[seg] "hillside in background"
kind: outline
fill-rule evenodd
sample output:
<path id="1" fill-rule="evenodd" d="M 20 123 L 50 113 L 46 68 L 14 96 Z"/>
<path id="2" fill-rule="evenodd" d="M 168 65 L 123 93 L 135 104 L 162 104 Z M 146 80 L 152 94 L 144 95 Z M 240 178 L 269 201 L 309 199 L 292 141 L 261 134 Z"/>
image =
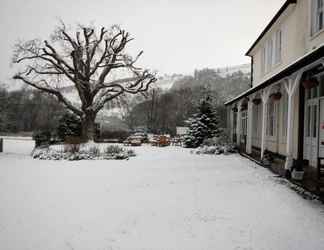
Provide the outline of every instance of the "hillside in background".
<path id="1" fill-rule="evenodd" d="M 175 134 L 177 126 L 186 126 L 186 122 L 196 111 L 201 99 L 209 95 L 212 99 L 212 104 L 220 117 L 220 127 L 226 127 L 226 115 L 224 103 L 230 99 L 248 89 L 251 85 L 249 68 L 246 64 L 234 67 L 221 69 L 209 69 L 195 70 L 193 75 L 180 76 L 176 81 L 167 83 L 166 77 L 164 80 L 164 86 L 169 86 L 169 89 L 165 88 L 159 88 L 158 82 L 155 88 L 151 89 L 147 94 L 147 98 L 143 99 L 131 107 L 125 116 L 125 120 L 131 129 L 135 129 L 139 127 L 144 128 L 153 133 L 165 133 L 173 135 Z"/>

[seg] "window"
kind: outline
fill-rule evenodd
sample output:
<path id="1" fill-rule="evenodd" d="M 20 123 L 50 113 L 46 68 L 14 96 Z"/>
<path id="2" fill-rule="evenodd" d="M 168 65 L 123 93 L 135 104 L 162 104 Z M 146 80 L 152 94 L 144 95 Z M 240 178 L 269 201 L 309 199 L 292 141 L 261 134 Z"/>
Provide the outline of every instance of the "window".
<path id="1" fill-rule="evenodd" d="M 313 35 L 322 30 L 324 26 L 324 0 L 312 0 L 312 33 L 311 31 L 312 35 Z"/>
<path id="2" fill-rule="evenodd" d="M 282 136 L 285 137 L 287 136 L 287 132 L 288 116 L 288 95 L 286 94 L 284 94 L 282 100 Z"/>
<path id="3" fill-rule="evenodd" d="M 232 127 L 233 131 L 233 134 L 236 134 L 237 124 L 237 112 L 233 112 L 233 129 Z"/>
<path id="4" fill-rule="evenodd" d="M 280 29 L 278 30 L 277 30 L 275 38 L 275 64 L 277 64 L 281 62 L 282 43 L 282 33 Z"/>
<path id="5" fill-rule="evenodd" d="M 241 116 L 241 130 L 242 128 L 241 134 L 243 135 L 247 135 L 247 111 L 242 111 Z"/>
<path id="6" fill-rule="evenodd" d="M 317 137 L 317 105 L 315 105 L 311 106 L 313 107 L 313 114 L 312 116 L 313 120 L 312 122 L 313 126 L 312 133 L 312 137 L 315 138 Z"/>
<path id="7" fill-rule="evenodd" d="M 264 47 L 262 48 L 261 57 L 261 74 L 263 75 L 265 74 L 265 70 L 266 54 L 266 47 Z"/>
<path id="8" fill-rule="evenodd" d="M 311 106 L 307 106 L 307 119 L 306 117 L 307 121 L 306 119 L 307 123 L 306 132 L 306 137 L 310 137 L 311 133 Z"/>
<path id="9" fill-rule="evenodd" d="M 269 101 L 267 105 L 267 127 L 266 134 L 269 136 L 274 136 L 275 134 L 275 113 L 276 115 L 275 105 L 273 101 Z"/>
<path id="10" fill-rule="evenodd" d="M 261 54 L 261 74 L 263 75 L 268 72 L 272 69 L 274 65 L 276 65 L 280 63 L 282 58 L 282 30 L 278 29 L 271 38 L 266 41 L 264 47 L 262 47 Z"/>
<path id="11" fill-rule="evenodd" d="M 269 39 L 267 45 L 267 71 L 270 71 L 271 67 L 272 69 L 273 55 L 273 40 L 271 39 Z"/>

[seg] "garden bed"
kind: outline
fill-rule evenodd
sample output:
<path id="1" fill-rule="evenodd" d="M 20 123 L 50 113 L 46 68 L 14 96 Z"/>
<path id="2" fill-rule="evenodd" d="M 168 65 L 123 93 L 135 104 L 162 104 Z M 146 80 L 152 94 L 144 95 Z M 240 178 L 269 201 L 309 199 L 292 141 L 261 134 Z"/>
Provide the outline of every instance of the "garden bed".
<path id="1" fill-rule="evenodd" d="M 35 159 L 44 160 L 67 160 L 71 161 L 78 160 L 121 160 L 128 159 L 137 155 L 135 153 L 132 149 L 125 148 L 118 145 L 109 145 L 105 144 L 105 148 L 104 146 L 99 144 L 93 143 L 79 144 L 70 144 L 46 146 L 39 147 L 34 149 L 31 156 Z"/>

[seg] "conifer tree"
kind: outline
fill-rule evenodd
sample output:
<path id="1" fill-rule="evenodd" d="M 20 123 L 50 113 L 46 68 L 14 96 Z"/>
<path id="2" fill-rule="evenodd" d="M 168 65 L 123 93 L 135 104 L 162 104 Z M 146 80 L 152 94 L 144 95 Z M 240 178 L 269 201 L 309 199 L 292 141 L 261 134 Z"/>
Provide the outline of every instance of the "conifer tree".
<path id="1" fill-rule="evenodd" d="M 200 103 L 198 107 L 198 112 L 193 115 L 187 122 L 189 126 L 189 130 L 184 142 L 185 147 L 190 148 L 195 148 L 201 145 L 205 139 L 219 136 L 220 134 L 219 123 L 219 119 L 213 108 L 211 103 L 211 99 L 208 94 Z"/>

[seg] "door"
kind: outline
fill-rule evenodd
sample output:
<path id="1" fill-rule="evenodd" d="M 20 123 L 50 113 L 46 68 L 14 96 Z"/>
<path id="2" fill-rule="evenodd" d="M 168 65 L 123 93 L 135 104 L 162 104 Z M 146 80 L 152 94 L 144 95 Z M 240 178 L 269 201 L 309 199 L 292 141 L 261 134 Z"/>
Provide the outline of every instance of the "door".
<path id="1" fill-rule="evenodd" d="M 240 146 L 241 150 L 245 152 L 246 151 L 246 147 L 247 131 L 247 121 L 248 117 L 247 114 L 247 110 L 245 110 L 241 112 L 241 127 L 240 142 Z"/>
<path id="2" fill-rule="evenodd" d="M 305 101 L 305 124 L 304 129 L 305 127 L 304 136 L 304 159 L 305 159 L 309 160 L 309 164 L 312 166 L 316 166 L 317 162 L 318 152 L 318 138 L 319 112 L 319 99 L 317 98 L 315 99 L 310 99 Z M 324 105 L 323 107 L 322 111 L 323 109 L 324 111 Z M 322 101 L 321 104 L 322 106 Z"/>

